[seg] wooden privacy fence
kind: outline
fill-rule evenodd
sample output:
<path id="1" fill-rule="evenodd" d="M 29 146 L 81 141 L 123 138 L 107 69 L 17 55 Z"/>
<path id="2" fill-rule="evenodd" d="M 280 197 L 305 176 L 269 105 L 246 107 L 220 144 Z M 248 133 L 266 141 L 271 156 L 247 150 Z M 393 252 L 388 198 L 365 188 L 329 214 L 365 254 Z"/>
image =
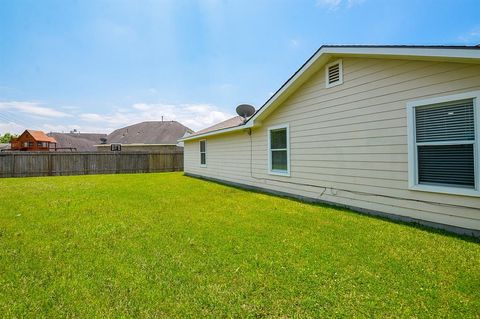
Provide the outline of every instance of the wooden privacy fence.
<path id="1" fill-rule="evenodd" d="M 166 172 L 177 171 L 183 171 L 183 151 L 174 151 L 170 152 L 75 152 L 71 153 L 57 152 L 0 152 L 0 177 L 19 177 L 73 175 L 98 174 L 131 173 Z"/>

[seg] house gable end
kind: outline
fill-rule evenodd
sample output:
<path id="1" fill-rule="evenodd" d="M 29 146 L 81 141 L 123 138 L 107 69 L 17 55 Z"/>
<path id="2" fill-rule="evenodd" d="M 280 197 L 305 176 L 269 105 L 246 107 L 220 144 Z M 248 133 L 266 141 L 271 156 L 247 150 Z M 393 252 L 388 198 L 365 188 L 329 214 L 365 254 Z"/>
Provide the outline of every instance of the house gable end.
<path id="1" fill-rule="evenodd" d="M 472 63 L 480 64 L 480 47 L 470 46 L 360 46 L 330 46 L 326 45 L 319 48 L 257 111 L 254 115 L 247 120 L 243 125 L 183 138 L 178 141 L 191 140 L 213 135 L 222 134 L 228 132 L 251 128 L 255 126 L 260 126 L 265 119 L 279 106 L 283 103 L 307 81 L 327 64 L 338 59 L 352 57 L 363 58 L 398 59 L 403 60 L 434 61 Z"/>

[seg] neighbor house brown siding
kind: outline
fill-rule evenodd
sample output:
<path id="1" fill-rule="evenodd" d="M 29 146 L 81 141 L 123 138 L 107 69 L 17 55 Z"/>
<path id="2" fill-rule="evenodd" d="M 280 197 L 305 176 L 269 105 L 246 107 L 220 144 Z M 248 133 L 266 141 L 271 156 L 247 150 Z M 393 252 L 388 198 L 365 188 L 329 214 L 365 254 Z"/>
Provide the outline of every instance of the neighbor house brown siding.
<path id="1" fill-rule="evenodd" d="M 48 151 L 55 148 L 55 143 L 50 141 L 38 140 L 28 131 L 23 132 L 20 136 L 16 138 L 12 138 L 10 150 L 21 151 Z"/>

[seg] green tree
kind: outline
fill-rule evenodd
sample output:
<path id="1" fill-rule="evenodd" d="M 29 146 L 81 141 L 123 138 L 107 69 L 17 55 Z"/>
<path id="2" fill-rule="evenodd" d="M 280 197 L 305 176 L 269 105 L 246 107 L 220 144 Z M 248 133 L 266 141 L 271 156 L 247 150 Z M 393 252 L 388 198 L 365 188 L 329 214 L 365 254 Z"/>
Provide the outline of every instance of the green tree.
<path id="1" fill-rule="evenodd" d="M 17 136 L 13 135 L 12 134 L 7 132 L 7 133 L 3 134 L 5 135 L 0 135 L 0 143 L 9 143 L 12 137 L 16 137 Z"/>

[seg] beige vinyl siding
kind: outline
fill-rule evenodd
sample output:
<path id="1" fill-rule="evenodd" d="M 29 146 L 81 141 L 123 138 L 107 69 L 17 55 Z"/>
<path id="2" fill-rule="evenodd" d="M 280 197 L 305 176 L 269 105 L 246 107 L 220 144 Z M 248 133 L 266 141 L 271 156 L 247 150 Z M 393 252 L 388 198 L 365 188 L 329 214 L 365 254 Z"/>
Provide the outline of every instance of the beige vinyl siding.
<path id="1" fill-rule="evenodd" d="M 200 167 L 198 141 L 185 141 L 185 172 L 314 198 L 346 205 L 471 229 L 480 229 L 480 197 L 474 197 L 432 193 L 408 190 L 407 129 L 406 103 L 410 101 L 471 91 L 480 89 L 480 65 L 440 62 L 355 58 L 343 58 L 344 84 L 326 89 L 324 68 L 320 70 L 266 118 L 262 122 L 262 126 L 253 128 L 251 136 L 244 130 L 221 135 L 207 137 L 208 149 L 208 167 Z M 290 124 L 290 177 L 268 175 L 268 127 L 282 124 Z"/>

